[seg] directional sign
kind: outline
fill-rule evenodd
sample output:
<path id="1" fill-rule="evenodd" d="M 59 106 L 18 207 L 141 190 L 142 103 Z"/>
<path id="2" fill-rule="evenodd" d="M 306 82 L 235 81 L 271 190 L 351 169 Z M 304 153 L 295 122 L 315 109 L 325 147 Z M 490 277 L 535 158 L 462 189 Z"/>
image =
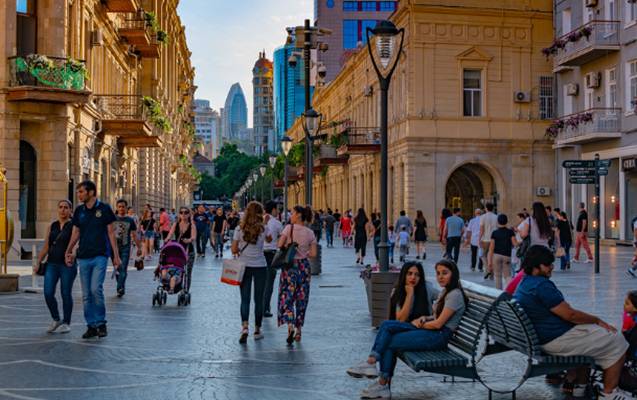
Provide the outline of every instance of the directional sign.
<path id="1" fill-rule="evenodd" d="M 596 170 L 594 169 L 569 169 L 569 176 L 574 177 L 594 177 L 596 174 Z"/>
<path id="2" fill-rule="evenodd" d="M 600 176 L 607 176 L 608 174 L 608 169 L 606 168 L 598 168 L 597 171 Z"/>
<path id="3" fill-rule="evenodd" d="M 607 168 L 611 166 L 611 160 L 609 159 L 605 160 L 598 160 L 598 167 L 602 167 Z"/>
<path id="4" fill-rule="evenodd" d="M 611 160 L 597 160 L 597 164 L 595 160 L 565 160 L 561 165 L 565 168 L 588 168 L 603 167 L 608 168 L 611 164 Z"/>
<path id="5" fill-rule="evenodd" d="M 569 183 L 574 184 L 594 184 L 596 179 L 593 177 L 570 177 L 569 179 Z"/>

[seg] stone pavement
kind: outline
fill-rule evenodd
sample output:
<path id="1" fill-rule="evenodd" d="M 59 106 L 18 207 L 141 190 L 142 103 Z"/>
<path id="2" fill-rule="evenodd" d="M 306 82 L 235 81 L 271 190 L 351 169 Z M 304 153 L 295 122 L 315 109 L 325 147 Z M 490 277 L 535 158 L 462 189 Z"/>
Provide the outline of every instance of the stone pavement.
<path id="1" fill-rule="evenodd" d="M 106 286 L 109 337 L 100 340 L 84 341 L 80 337 L 84 331 L 79 280 L 75 285 L 75 307 L 72 333 L 64 335 L 44 333 L 50 318 L 41 294 L 23 294 L 0 296 L 0 399 L 357 399 L 359 392 L 369 382 L 351 379 L 344 372 L 347 367 L 364 359 L 369 352 L 375 333 L 370 327 L 364 288 L 352 250 L 337 248 L 323 250 L 323 275 L 313 278 L 307 320 L 302 343 L 288 348 L 285 342 L 286 328 L 276 328 L 276 320 L 266 319 L 264 325 L 265 339 L 256 343 L 251 337 L 244 347 L 238 343 L 240 326 L 238 289 L 220 283 L 220 262 L 209 256 L 195 263 L 191 307 L 177 308 L 175 296 L 169 296 L 167 307 L 151 308 L 152 294 L 155 288 L 150 267 L 143 271 L 129 271 L 127 295 L 121 299 L 115 298 L 114 281 L 107 279 Z M 594 277 L 591 264 L 579 264 L 567 273 L 555 272 L 555 279 L 574 305 L 596 313 L 618 326 L 624 293 L 637 285 L 637 281 L 626 276 L 624 268 L 630 258 L 631 249 L 603 248 L 603 274 Z M 440 376 L 413 373 L 400 362 L 393 383 L 393 399 L 487 399 L 487 392 L 481 384 L 469 382 L 443 383 Z M 531 379 L 518 393 L 518 399 L 562 399 L 557 389 L 546 385 L 542 379 Z M 492 379 L 508 383 L 518 356 L 493 361 L 500 375 Z M 463 249 L 460 262 L 462 278 L 482 282 L 480 274 L 466 272 L 469 254 Z M 440 245 L 432 243 L 428 246 L 427 275 L 433 277 L 433 260 L 440 255 Z"/>

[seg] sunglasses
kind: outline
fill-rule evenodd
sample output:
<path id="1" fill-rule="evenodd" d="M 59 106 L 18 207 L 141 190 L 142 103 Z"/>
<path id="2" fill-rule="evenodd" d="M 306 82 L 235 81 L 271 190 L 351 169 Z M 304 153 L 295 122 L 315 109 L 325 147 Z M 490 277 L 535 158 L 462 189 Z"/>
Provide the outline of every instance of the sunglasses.
<path id="1" fill-rule="evenodd" d="M 180 214 L 183 215 L 188 215 L 191 213 L 188 211 L 180 211 Z"/>

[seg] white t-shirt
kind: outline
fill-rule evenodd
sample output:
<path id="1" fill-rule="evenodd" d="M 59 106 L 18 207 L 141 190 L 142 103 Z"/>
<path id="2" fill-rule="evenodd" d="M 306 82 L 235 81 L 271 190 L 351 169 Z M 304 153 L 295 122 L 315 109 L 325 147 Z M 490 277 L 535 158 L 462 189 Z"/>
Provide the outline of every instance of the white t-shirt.
<path id="1" fill-rule="evenodd" d="M 409 233 L 406 231 L 402 231 L 398 234 L 399 240 L 399 245 L 402 246 L 407 246 L 409 243 Z"/>
<path id="2" fill-rule="evenodd" d="M 467 232 L 471 232 L 470 244 L 473 246 L 479 246 L 480 237 L 480 216 L 476 216 L 469 221 Z"/>
<path id="3" fill-rule="evenodd" d="M 272 216 L 271 215 L 268 222 L 266 225 L 265 230 L 266 236 L 272 236 L 272 241 L 268 243 L 267 240 L 264 244 L 264 251 L 275 251 L 278 249 L 277 245 L 279 237 L 283 229 L 283 226 L 279 220 Z"/>
<path id="4" fill-rule="evenodd" d="M 263 248 L 265 239 L 265 232 L 262 232 L 259 236 L 256 244 L 247 244 L 243 239 L 243 233 L 238 226 L 234 232 L 233 240 L 238 242 L 239 249 L 240 253 L 239 260 L 243 261 L 247 267 L 262 267 L 264 268 L 268 265 L 263 252 Z"/>
<path id="5" fill-rule="evenodd" d="M 480 227 L 484 227 L 483 236 L 480 238 L 481 242 L 490 242 L 492 233 L 497 227 L 497 216 L 492 212 L 488 212 L 480 217 Z"/>

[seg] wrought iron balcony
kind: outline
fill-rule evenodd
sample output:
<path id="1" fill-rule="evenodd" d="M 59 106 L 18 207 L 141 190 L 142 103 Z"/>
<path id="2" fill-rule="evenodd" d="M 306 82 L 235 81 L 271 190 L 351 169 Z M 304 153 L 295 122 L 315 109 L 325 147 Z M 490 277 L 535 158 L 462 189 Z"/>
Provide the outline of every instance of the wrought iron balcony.
<path id="1" fill-rule="evenodd" d="M 9 85 L 7 97 L 9 101 L 33 101 L 63 103 L 86 103 L 90 94 L 85 85 L 86 69 L 83 61 L 57 57 L 51 57 L 35 54 L 24 57 L 16 56 L 9 58 Z"/>
<path id="2" fill-rule="evenodd" d="M 138 8 L 137 0 L 102 0 L 102 2 L 105 6 L 109 12 L 137 12 Z"/>
<path id="3" fill-rule="evenodd" d="M 594 20 L 564 35 L 556 40 L 554 45 L 557 44 L 559 49 L 555 57 L 555 66 L 581 66 L 605 55 L 620 49 L 619 36 L 620 21 L 602 21 Z"/>
<path id="4" fill-rule="evenodd" d="M 585 111 L 565 116 L 554 122 L 551 126 L 558 131 L 556 138 L 556 145 L 560 146 L 572 144 L 579 144 L 621 137 L 621 116 L 622 110 L 619 108 L 594 108 Z"/>
<path id="5" fill-rule="evenodd" d="M 151 44 L 151 28 L 144 19 L 140 18 L 135 19 L 122 21 L 122 25 L 118 29 L 118 34 L 130 44 L 137 46 L 147 46 Z"/>
<path id="6" fill-rule="evenodd" d="M 337 156 L 356 155 L 374 154 L 380 152 L 380 129 L 376 127 L 349 127 L 343 134 L 344 135 L 345 144 L 341 145 L 337 150 Z"/>
<path id="7" fill-rule="evenodd" d="M 107 134 L 115 136 L 119 136 L 119 141 L 125 145 L 131 147 L 157 147 L 161 144 L 160 135 L 155 127 L 150 124 L 143 102 L 143 97 L 139 95 L 94 95 L 93 100 L 97 109 L 102 113 L 102 129 Z"/>
<path id="8" fill-rule="evenodd" d="M 337 151 L 337 146 L 330 144 L 321 143 L 319 147 L 319 154 L 315 161 L 315 165 L 319 167 L 333 165 L 342 165 L 347 164 L 349 156 L 347 155 L 342 156 L 338 156 Z"/>

